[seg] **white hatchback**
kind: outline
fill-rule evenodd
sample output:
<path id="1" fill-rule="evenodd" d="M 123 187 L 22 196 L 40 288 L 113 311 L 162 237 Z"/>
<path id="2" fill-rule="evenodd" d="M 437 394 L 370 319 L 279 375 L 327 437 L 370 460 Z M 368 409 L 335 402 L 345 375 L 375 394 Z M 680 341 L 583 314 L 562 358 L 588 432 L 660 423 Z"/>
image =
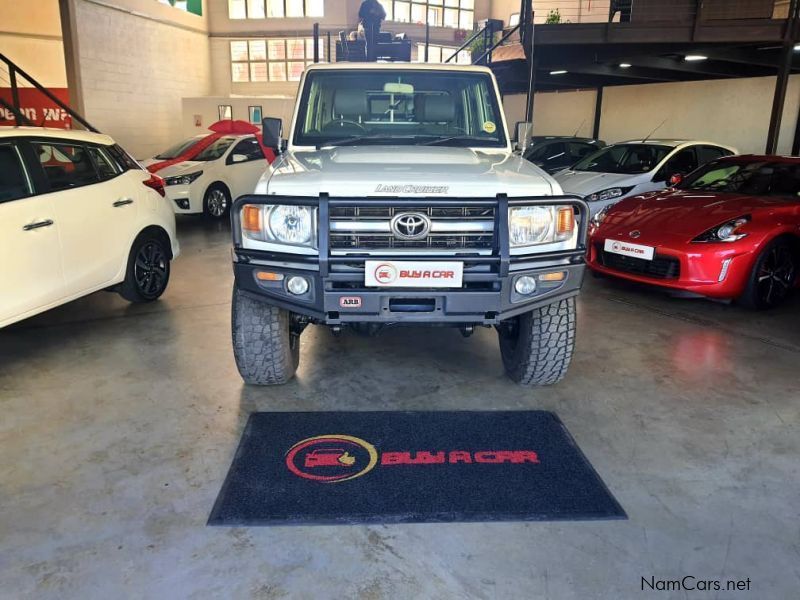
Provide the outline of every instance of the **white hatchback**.
<path id="1" fill-rule="evenodd" d="M 268 169 L 269 163 L 257 136 L 250 134 L 225 136 L 218 139 L 190 161 L 185 161 L 166 168 L 158 173 L 164 178 L 167 195 L 176 213 L 181 214 L 202 214 L 213 219 L 221 219 L 227 217 L 232 201 L 242 195 L 252 193 L 261 177 Z"/>
<path id="2" fill-rule="evenodd" d="M 179 252 L 173 212 L 165 198 L 162 180 L 146 171 L 108 136 L 80 131 L 53 130 L 30 127 L 0 127 L 0 286 L 0 328 L 96 291 L 112 288 L 131 302 L 149 302 L 161 296 L 169 282 L 170 262 Z"/>
<path id="3" fill-rule="evenodd" d="M 573 194 L 583 197 L 589 204 L 592 218 L 605 207 L 614 204 L 627 197 L 667 188 L 673 176 L 684 176 L 710 161 L 737 153 L 737 149 L 709 142 L 677 140 L 640 140 L 619 143 L 603 148 L 582 159 L 570 168 L 553 175 L 566 194 Z"/>

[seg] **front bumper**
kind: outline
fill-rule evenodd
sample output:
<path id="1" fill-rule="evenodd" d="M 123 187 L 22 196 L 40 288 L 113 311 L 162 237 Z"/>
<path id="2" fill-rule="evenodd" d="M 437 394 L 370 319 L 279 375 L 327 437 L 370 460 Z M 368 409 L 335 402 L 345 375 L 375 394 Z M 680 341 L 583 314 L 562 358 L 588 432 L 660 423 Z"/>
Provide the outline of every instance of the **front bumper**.
<path id="1" fill-rule="evenodd" d="M 368 206 L 396 206 L 404 204 L 402 199 L 363 199 L 293 198 L 269 196 L 248 196 L 236 200 L 232 212 L 234 239 L 233 259 L 236 284 L 240 290 L 260 300 L 308 317 L 314 322 L 335 325 L 351 323 L 451 324 L 497 324 L 503 320 L 578 294 L 582 284 L 585 267 L 585 245 L 588 208 L 582 200 L 572 197 L 556 197 L 512 200 L 502 197 L 486 201 L 496 203 L 496 247 L 489 256 L 466 251 L 455 256 L 435 252 L 409 257 L 390 253 L 376 254 L 331 255 L 328 245 L 328 207 L 336 204 Z M 319 256 L 305 256 L 243 249 L 239 235 L 239 216 L 242 205 L 259 203 L 319 205 Z M 579 218 L 578 248 L 573 250 L 536 255 L 510 256 L 507 219 L 509 204 L 538 204 L 573 205 Z M 369 288 L 364 285 L 364 267 L 366 260 L 456 261 L 465 263 L 462 288 L 450 289 Z M 522 297 L 513 289 L 516 279 L 525 275 L 535 277 L 538 283 L 536 293 Z M 287 288 L 287 281 L 294 276 L 303 276 L 309 284 L 308 292 L 300 296 L 292 295 Z M 456 206 L 464 200 L 414 199 L 414 205 Z M 562 281 L 544 281 L 539 277 L 555 273 L 563 274 Z M 266 281 L 258 278 L 259 272 L 278 275 Z"/>
<path id="2" fill-rule="evenodd" d="M 756 257 L 749 240 L 746 244 L 672 244 L 656 246 L 656 259 L 669 259 L 677 262 L 679 266 L 679 274 L 675 277 L 663 278 L 612 268 L 604 264 L 601 256 L 605 242 L 606 236 L 595 236 L 591 238 L 589 246 L 588 265 L 595 272 L 639 283 L 656 286 L 681 294 L 726 300 L 740 297 L 746 288 Z M 649 245 L 646 240 L 635 240 L 639 243 Z"/>
<path id="3" fill-rule="evenodd" d="M 195 214 L 203 211 L 202 201 L 192 197 L 192 185 L 174 185 L 165 187 L 165 193 L 175 214 Z"/>

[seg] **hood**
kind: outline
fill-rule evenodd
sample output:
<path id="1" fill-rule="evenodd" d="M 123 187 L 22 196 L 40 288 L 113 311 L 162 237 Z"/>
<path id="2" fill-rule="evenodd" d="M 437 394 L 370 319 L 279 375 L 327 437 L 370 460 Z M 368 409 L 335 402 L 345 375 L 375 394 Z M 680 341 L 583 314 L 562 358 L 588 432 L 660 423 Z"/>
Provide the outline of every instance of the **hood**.
<path id="1" fill-rule="evenodd" d="M 672 190 L 664 192 L 654 192 L 622 200 L 611 210 L 601 226 L 602 235 L 613 236 L 618 233 L 626 236 L 632 229 L 642 232 L 638 241 L 642 243 L 671 236 L 685 240 L 692 239 L 711 228 L 742 216 L 752 214 L 756 211 L 787 205 L 789 201 L 779 198 L 766 198 L 746 195 L 699 192 L 687 190 Z"/>
<path id="2" fill-rule="evenodd" d="M 269 174 L 258 184 L 257 193 L 299 196 L 317 196 L 325 192 L 334 197 L 379 197 L 386 196 L 437 197 L 478 197 L 491 198 L 503 193 L 511 197 L 561 195 L 561 189 L 550 176 L 524 159 L 510 153 L 486 153 L 466 148 L 403 146 L 363 146 L 359 147 L 342 147 L 312 151 L 290 152 L 278 158 Z"/>
<path id="3" fill-rule="evenodd" d="M 180 175 L 189 174 L 203 169 L 203 168 L 207 163 L 203 161 L 183 161 L 160 170 L 158 174 L 162 177 L 170 177 Z"/>
<path id="4" fill-rule="evenodd" d="M 616 187 L 627 187 L 636 185 L 644 174 L 621 174 L 580 171 L 564 170 L 554 176 L 563 189 L 565 193 L 578 195 L 584 197 L 593 193 Z"/>

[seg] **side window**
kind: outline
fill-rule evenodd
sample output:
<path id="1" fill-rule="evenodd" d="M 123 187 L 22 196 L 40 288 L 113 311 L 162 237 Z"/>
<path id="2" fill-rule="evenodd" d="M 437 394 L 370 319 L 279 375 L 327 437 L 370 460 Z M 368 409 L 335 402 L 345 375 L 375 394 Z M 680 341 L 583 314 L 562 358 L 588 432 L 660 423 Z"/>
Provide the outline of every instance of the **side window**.
<path id="1" fill-rule="evenodd" d="M 88 151 L 91 156 L 101 180 L 107 180 L 116 177 L 121 171 L 115 163 L 100 149 L 96 147 L 89 147 Z"/>
<path id="2" fill-rule="evenodd" d="M 569 143 L 569 149 L 572 159 L 576 162 L 582 159 L 590 154 L 598 148 L 595 145 L 579 143 L 575 142 L 576 143 Z"/>
<path id="3" fill-rule="evenodd" d="M 31 195 L 32 191 L 29 179 L 25 171 L 20 155 L 16 146 L 9 144 L 2 144 L 0 147 L 0 203 L 23 198 Z"/>
<path id="4" fill-rule="evenodd" d="M 134 170 L 142 170 L 142 168 L 136 160 L 132 158 L 129 154 L 118 145 L 104 147 L 105 149 L 114 160 L 116 161 L 123 171 Z"/>
<path id="5" fill-rule="evenodd" d="M 51 192 L 74 188 L 99 182 L 98 176 L 85 147 L 81 146 L 62 143 L 34 143 L 33 146 L 38 155 Z"/>
<path id="6" fill-rule="evenodd" d="M 248 161 L 264 159 L 265 157 L 262 149 L 256 138 L 248 138 L 238 142 L 229 155 L 228 160 L 228 164 L 231 164 L 233 155 L 238 154 L 246 156 Z"/>
<path id="7" fill-rule="evenodd" d="M 690 147 L 682 150 L 670 159 L 654 179 L 654 181 L 663 181 L 675 174 L 680 174 L 685 175 L 695 170 L 698 166 L 696 153 L 694 147 Z"/>
<path id="8" fill-rule="evenodd" d="M 733 154 L 726 149 L 713 146 L 700 146 L 697 148 L 699 164 L 702 165 L 725 156 L 729 156 Z"/>

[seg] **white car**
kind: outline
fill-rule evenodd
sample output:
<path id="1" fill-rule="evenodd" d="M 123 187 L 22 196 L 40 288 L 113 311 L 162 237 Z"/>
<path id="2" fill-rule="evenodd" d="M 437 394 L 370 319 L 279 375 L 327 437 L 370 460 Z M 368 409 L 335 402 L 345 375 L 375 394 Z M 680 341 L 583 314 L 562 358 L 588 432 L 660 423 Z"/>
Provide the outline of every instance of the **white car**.
<path id="1" fill-rule="evenodd" d="M 710 142 L 677 140 L 634 140 L 608 146 L 579 161 L 569 169 L 561 171 L 554 176 L 566 194 L 574 194 L 583 197 L 589 204 L 592 217 L 606 207 L 614 204 L 627 197 L 666 188 L 674 176 L 684 176 L 706 163 L 716 159 L 738 153 L 736 149 Z"/>
<path id="2" fill-rule="evenodd" d="M 170 262 L 179 253 L 174 214 L 165 198 L 162 180 L 146 171 L 108 136 L 80 131 L 53 130 L 30 127 L 0 127 L 0 279 L 3 283 L 0 295 L 0 328 L 96 291 L 112 288 L 132 303 L 154 301 L 165 291 L 169 280 Z"/>
<path id="3" fill-rule="evenodd" d="M 239 196 L 253 192 L 257 183 L 269 166 L 265 153 L 256 135 L 233 135 L 221 137 L 194 158 L 163 169 L 159 174 L 164 178 L 167 196 L 171 201 L 174 211 L 179 214 L 194 214 L 201 213 L 212 219 L 226 218 L 232 202 Z"/>

